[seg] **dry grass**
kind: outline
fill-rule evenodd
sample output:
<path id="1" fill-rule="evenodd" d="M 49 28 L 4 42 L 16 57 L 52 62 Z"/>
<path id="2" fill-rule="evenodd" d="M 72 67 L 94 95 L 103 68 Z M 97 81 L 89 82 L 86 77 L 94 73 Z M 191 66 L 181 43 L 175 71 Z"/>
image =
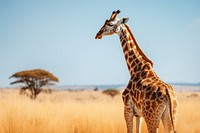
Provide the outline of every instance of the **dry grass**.
<path id="1" fill-rule="evenodd" d="M 76 92 L 60 91 L 54 91 L 51 95 L 45 94 L 40 94 L 37 100 L 30 100 L 29 98 L 18 95 L 18 91 L 14 90 L 2 90 L 0 93 L 0 133 L 122 133 L 126 132 L 125 122 L 123 116 L 123 105 L 122 100 L 120 94 L 112 98 L 106 95 L 103 95 L 101 91 L 88 91 L 88 90 Z M 200 113 L 198 112 L 200 109 L 200 93 L 177 93 L 179 99 L 180 107 L 179 116 L 177 124 L 177 131 L 183 133 L 200 133 Z M 147 132 L 146 127 L 143 121 L 142 132 Z M 163 132 L 162 125 L 161 126 L 160 132 Z"/>

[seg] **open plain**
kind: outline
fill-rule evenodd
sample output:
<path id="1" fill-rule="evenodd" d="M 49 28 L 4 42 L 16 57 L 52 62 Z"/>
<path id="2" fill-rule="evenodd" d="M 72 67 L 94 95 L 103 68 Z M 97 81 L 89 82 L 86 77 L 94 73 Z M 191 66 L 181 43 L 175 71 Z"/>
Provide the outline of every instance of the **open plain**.
<path id="1" fill-rule="evenodd" d="M 121 93 L 113 97 L 103 94 L 101 90 L 93 91 L 95 90 L 70 90 L 55 90 L 50 94 L 45 94 L 43 93 L 39 94 L 36 100 L 32 100 L 28 97 L 19 95 L 19 90 L 15 89 L 0 89 L 0 133 L 126 133 L 126 128 L 125 123 L 123 115 L 123 104 L 121 96 Z M 200 92 L 176 92 L 178 99 L 179 103 L 179 107 L 178 120 L 176 126 L 178 133 L 200 133 L 200 112 L 199 114 L 200 106 Z M 147 133 L 145 122 L 143 122 L 142 129 L 142 133 Z M 164 132 L 161 122 L 159 132 Z"/>

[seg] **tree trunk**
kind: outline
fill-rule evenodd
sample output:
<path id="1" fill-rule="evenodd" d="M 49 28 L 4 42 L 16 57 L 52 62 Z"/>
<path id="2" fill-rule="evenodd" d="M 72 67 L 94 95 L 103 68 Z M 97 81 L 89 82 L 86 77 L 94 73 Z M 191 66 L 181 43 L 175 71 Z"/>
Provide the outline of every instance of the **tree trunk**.
<path id="1" fill-rule="evenodd" d="M 32 87 L 31 90 L 31 94 L 30 98 L 34 100 L 36 99 L 36 88 Z"/>

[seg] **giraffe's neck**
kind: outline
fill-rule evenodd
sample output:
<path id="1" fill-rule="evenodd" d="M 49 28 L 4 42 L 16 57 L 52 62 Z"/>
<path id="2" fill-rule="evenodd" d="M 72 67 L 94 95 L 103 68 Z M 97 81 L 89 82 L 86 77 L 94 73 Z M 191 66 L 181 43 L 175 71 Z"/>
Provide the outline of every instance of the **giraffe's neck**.
<path id="1" fill-rule="evenodd" d="M 124 54 L 127 64 L 131 77 L 132 76 L 138 72 L 141 71 L 145 64 L 151 67 L 153 67 L 153 63 L 148 59 L 139 47 L 135 39 L 128 26 L 126 25 L 122 25 L 120 28 L 119 36 L 120 40 L 123 50 Z"/>

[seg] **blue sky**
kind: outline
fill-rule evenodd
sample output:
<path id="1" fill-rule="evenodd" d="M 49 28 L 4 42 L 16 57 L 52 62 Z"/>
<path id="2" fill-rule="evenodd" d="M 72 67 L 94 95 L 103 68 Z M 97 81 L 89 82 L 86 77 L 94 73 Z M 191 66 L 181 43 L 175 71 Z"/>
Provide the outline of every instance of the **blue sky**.
<path id="1" fill-rule="evenodd" d="M 134 35 L 141 48 L 154 63 L 154 69 L 161 79 L 167 82 L 186 82 L 193 83 L 200 82 L 200 1 L 196 0 L 191 1 L 187 0 L 151 1 L 132 1 L 117 0 L 113 1 L 103 0 L 89 0 L 79 1 L 75 0 L 63 1 L 41 1 L 37 0 L 31 1 L 0 0 L 0 5 L 0 86 L 10 86 L 9 83 L 14 79 L 7 79 L 14 73 L 23 70 L 35 69 L 39 68 L 47 70 L 51 72 L 60 79 L 59 85 L 81 85 L 126 84 L 129 79 L 129 74 L 119 40 L 117 36 L 104 37 L 102 40 L 95 40 L 94 37 L 106 19 L 110 17 L 112 11 L 118 9 L 122 11 L 119 17 L 129 17 L 128 25 L 130 26 Z"/>

